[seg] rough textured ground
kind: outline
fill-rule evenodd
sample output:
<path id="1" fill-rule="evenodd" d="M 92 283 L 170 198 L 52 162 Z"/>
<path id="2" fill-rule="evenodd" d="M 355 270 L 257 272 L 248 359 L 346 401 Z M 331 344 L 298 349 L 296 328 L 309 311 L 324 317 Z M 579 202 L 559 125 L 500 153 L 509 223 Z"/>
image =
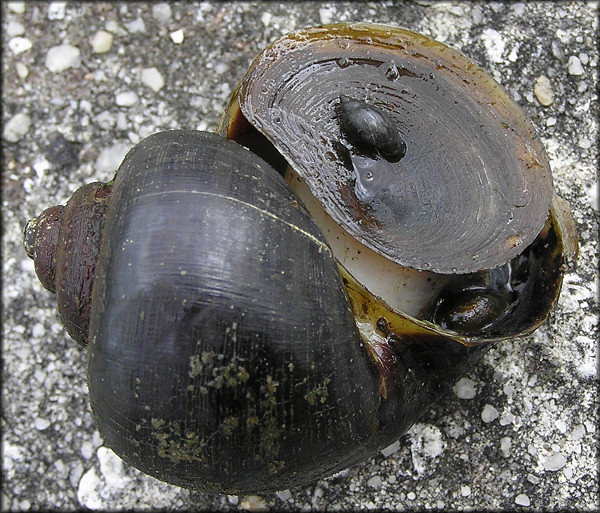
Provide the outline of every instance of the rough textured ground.
<path id="1" fill-rule="evenodd" d="M 598 264 L 597 137 L 598 98 L 597 3 L 432 2 L 182 3 L 168 8 L 143 4 L 84 4 L 2 3 L 3 139 L 3 312 L 2 509 L 199 509 L 224 510 L 272 508 L 284 510 L 394 509 L 561 510 L 590 510 L 598 508 L 597 413 Z M 127 466 L 104 447 L 90 416 L 85 375 L 86 357 L 60 327 L 53 296 L 42 289 L 21 246 L 21 231 L 26 221 L 51 204 L 62 203 L 84 182 L 110 179 L 125 151 L 147 134 L 173 127 L 214 129 L 228 97 L 255 54 L 276 37 L 292 29 L 334 21 L 374 21 L 402 26 L 431 35 L 474 58 L 501 83 L 531 117 L 549 153 L 557 191 L 571 203 L 582 247 L 578 264 L 567 273 L 560 301 L 547 322 L 533 336 L 500 344 L 436 407 L 390 449 L 338 475 L 306 487 L 255 497 L 198 494 L 161 483 Z M 70 49 L 53 59 L 50 48 L 67 43 L 80 51 L 67 70 L 56 70 Z M 533 89 L 540 76 L 545 76 L 551 92 Z M 143 69 L 156 67 L 160 77 L 142 75 Z"/>

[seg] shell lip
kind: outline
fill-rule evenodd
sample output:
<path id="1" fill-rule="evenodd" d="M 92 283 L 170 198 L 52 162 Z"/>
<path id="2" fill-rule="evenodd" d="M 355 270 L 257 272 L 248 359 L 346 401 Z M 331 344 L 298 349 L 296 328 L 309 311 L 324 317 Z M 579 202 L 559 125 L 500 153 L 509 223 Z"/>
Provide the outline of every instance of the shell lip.
<path id="1" fill-rule="evenodd" d="M 330 215 L 369 248 L 404 266 L 446 274 L 467 273 L 498 267 L 517 255 L 535 239 L 545 223 L 552 195 L 551 170 L 542 145 L 524 114 L 497 82 L 464 55 L 425 36 L 394 27 L 366 24 L 334 24 L 303 30 L 280 38 L 255 59 L 238 91 L 239 109 L 250 124 L 260 132 L 304 179 Z M 407 145 L 406 155 L 396 163 L 364 157 L 344 135 L 335 112 L 341 94 L 386 110 L 395 120 Z M 377 92 L 386 87 L 398 87 L 386 96 Z M 312 79 L 310 73 L 322 66 L 322 74 Z M 377 179 L 368 183 L 362 176 L 371 176 L 375 170 Z M 382 79 L 382 67 L 389 66 Z"/>

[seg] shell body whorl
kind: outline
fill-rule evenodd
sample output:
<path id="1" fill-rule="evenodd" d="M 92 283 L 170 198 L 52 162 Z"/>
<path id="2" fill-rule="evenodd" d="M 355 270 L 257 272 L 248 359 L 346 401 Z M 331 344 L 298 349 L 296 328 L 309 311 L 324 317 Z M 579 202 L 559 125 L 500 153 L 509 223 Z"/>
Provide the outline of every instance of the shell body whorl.
<path id="1" fill-rule="evenodd" d="M 89 369 L 90 398 L 94 416 L 107 443 L 130 463 L 150 474 L 176 484 L 201 488 L 217 482 L 224 489 L 285 488 L 296 473 L 306 477 L 322 474 L 324 466 L 340 467 L 339 450 L 357 451 L 373 436 L 373 415 L 378 402 L 377 381 L 357 331 L 335 263 L 318 230 L 280 176 L 263 161 L 240 146 L 212 134 L 189 131 L 171 131 L 148 137 L 127 156 L 117 174 L 94 290 Z"/>

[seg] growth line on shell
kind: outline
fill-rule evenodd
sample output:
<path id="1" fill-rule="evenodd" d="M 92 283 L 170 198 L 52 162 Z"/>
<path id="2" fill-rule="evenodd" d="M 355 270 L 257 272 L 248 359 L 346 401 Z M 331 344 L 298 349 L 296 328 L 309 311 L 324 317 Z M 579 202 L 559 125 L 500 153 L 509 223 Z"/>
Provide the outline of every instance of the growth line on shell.
<path id="1" fill-rule="evenodd" d="M 276 220 L 298 232 L 310 239 L 322 249 L 326 250 L 330 254 L 332 254 L 330 248 L 317 239 L 315 236 L 293 224 L 280 218 L 274 214 L 249 203 L 230 196 L 226 196 L 215 193 L 200 191 L 188 191 L 174 190 L 172 191 L 166 191 L 147 194 L 148 197 L 159 195 L 162 196 L 168 194 L 182 193 L 203 195 L 217 197 L 232 201 L 248 207 Z"/>

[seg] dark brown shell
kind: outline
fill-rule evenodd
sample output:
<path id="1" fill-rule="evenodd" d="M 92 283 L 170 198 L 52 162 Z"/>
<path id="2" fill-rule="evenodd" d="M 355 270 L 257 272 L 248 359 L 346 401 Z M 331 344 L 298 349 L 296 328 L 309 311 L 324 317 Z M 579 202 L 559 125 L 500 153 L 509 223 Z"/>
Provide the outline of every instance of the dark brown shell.
<path id="1" fill-rule="evenodd" d="M 425 36 L 397 28 L 370 24 L 341 24 L 309 29 L 286 35 L 257 56 L 234 97 L 224 121 L 228 137 L 256 147 L 255 141 L 243 141 L 248 123 L 264 135 L 299 174 L 335 220 L 365 245 L 402 265 L 444 273 L 466 273 L 502 265 L 522 251 L 534 240 L 546 222 L 552 193 L 551 172 L 545 152 L 531 124 L 498 83 L 466 56 Z M 376 108 L 392 119 L 406 147 L 406 154 L 398 160 L 356 145 L 340 118 L 340 104 L 344 96 Z"/>

